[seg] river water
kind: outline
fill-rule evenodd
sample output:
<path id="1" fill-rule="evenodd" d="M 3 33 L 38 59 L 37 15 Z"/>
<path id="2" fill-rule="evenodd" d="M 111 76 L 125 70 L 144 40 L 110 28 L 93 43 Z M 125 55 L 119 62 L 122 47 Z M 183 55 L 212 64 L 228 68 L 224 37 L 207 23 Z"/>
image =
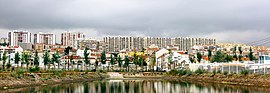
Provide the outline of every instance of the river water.
<path id="1" fill-rule="evenodd" d="M 138 80 L 127 79 L 125 80 L 102 80 L 87 82 L 75 83 L 65 84 L 61 84 L 42 86 L 31 87 L 23 88 L 19 88 L 4 90 L 0 90 L 0 93 L 270 93 L 270 88 L 254 87 L 243 86 L 231 85 L 218 84 L 200 83 L 192 83 L 180 81 L 155 80 L 142 80 L 138 79 Z"/>

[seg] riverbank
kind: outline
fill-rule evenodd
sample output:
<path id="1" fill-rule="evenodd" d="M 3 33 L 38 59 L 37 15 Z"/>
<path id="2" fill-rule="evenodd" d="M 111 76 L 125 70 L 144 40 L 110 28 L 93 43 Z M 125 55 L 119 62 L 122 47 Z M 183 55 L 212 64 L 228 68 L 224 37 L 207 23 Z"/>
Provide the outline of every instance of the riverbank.
<path id="1" fill-rule="evenodd" d="M 37 86 L 43 86 L 55 84 L 70 83 L 81 82 L 85 82 L 97 80 L 112 79 L 146 79 L 159 80 L 178 81 L 187 82 L 201 84 L 219 84 L 234 85 L 243 86 L 241 85 L 247 86 L 266 87 L 270 87 L 270 75 L 265 75 L 245 74 L 247 75 L 239 74 L 230 74 L 208 73 L 199 74 L 177 75 L 172 75 L 165 72 L 143 72 L 137 73 L 113 72 L 123 75 L 123 78 L 110 78 L 110 74 L 109 76 L 108 73 L 88 72 L 65 72 L 57 73 L 53 72 L 55 73 L 25 73 L 20 76 L 15 76 L 11 73 L 0 73 L 0 88 L 3 89 L 9 89 L 22 87 Z"/>
<path id="2" fill-rule="evenodd" d="M 236 74 L 231 74 L 227 75 L 221 74 L 200 74 L 198 75 L 193 75 L 175 76 L 169 76 L 163 77 L 167 80 L 176 80 L 185 81 L 193 83 L 216 83 L 220 84 L 235 85 L 253 86 L 260 87 L 270 87 L 270 75 L 260 75 L 250 74 L 246 75 Z"/>
<path id="3" fill-rule="evenodd" d="M 15 75 L 17 76 L 12 75 L 12 73 L 0 73 L 0 88 L 3 89 L 8 89 L 24 87 L 35 86 L 44 86 L 54 84 L 68 83 L 79 82 L 84 82 L 96 80 L 101 80 L 109 77 L 105 73 L 87 72 L 62 72 L 60 73 L 25 73 L 20 76 Z"/>
<path id="4" fill-rule="evenodd" d="M 124 78 L 132 78 L 136 79 L 140 78 L 147 79 L 159 79 L 171 81 L 173 80 L 186 82 L 195 83 L 201 83 L 199 84 L 208 83 L 222 84 L 233 85 L 238 85 L 243 86 L 241 85 L 247 86 L 266 87 L 270 87 L 270 74 L 262 75 L 264 74 L 233 74 L 215 73 L 207 73 L 195 74 L 197 73 L 182 75 L 172 75 L 169 73 L 160 73 L 162 72 L 155 73 L 151 73 L 148 72 L 144 73 L 124 73 Z"/>

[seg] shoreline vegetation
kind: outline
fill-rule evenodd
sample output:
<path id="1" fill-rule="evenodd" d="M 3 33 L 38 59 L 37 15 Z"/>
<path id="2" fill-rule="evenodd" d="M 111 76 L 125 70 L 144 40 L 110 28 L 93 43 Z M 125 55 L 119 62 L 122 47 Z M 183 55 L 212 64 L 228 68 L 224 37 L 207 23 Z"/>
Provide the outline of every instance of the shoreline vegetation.
<path id="1" fill-rule="evenodd" d="M 219 84 L 234 85 L 238 85 L 262 87 L 270 87 L 270 75 L 268 74 L 264 75 L 260 74 L 250 74 L 247 72 L 241 72 L 241 74 L 236 74 L 234 73 L 230 74 L 226 72 L 222 73 L 219 71 L 215 72 L 215 71 L 210 73 L 200 69 L 193 72 L 188 70 L 173 70 L 169 72 L 112 72 L 114 73 L 118 73 L 124 76 L 122 77 L 124 78 L 110 78 L 110 75 L 106 72 L 100 71 L 96 72 L 78 71 L 62 71 L 52 70 L 44 72 L 34 72 L 32 73 L 28 72 L 24 72 L 19 70 L 15 72 L 0 72 L 0 84 L 1 90 L 18 88 L 32 86 L 43 86 L 55 84 L 69 83 L 82 82 L 92 81 L 96 80 L 115 79 L 129 79 L 133 80 L 140 79 L 155 79 L 173 81 L 180 81 L 194 83 L 208 83 Z"/>
<path id="2" fill-rule="evenodd" d="M 110 77 L 105 73 L 99 72 L 88 72 L 70 71 L 65 71 L 49 70 L 51 71 L 41 72 L 25 72 L 21 71 L 11 72 L 1 72 L 0 75 L 0 90 L 3 89 L 8 89 L 25 87 L 32 86 L 44 86 L 54 84 L 68 83 L 79 82 L 87 81 L 100 80 Z"/>

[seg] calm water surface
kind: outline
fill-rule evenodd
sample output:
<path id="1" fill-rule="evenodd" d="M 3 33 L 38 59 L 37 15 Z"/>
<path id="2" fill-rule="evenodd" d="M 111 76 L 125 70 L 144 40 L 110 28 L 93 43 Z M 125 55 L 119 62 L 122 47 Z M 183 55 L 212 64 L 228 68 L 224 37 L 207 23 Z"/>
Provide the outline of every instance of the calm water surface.
<path id="1" fill-rule="evenodd" d="M 130 79 L 126 80 L 104 80 L 88 82 L 77 83 L 63 84 L 52 85 L 22 88 L 11 89 L 5 90 L 0 90 L 0 93 L 270 93 L 270 89 L 268 88 L 254 87 L 241 86 L 237 86 L 218 84 L 203 84 L 191 83 L 179 81 L 175 81 L 155 80 L 133 80 Z"/>

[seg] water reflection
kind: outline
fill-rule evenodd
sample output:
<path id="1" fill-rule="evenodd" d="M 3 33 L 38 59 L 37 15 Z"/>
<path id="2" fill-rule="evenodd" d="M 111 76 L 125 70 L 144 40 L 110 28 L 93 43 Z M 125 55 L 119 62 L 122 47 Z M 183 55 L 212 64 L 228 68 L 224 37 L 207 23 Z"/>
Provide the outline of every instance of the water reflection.
<path id="1" fill-rule="evenodd" d="M 14 89 L 4 90 L 0 90 L 1 93 L 8 93 L 12 92 L 17 93 L 255 93 L 253 92 L 260 93 L 269 93 L 270 91 L 268 88 L 260 88 L 250 87 L 240 86 L 236 86 L 217 84 L 197 84 L 185 82 L 175 81 L 153 80 L 99 80 L 101 81 L 96 81 L 80 83 L 60 84 L 56 85 L 44 86 L 25 88 Z"/>

